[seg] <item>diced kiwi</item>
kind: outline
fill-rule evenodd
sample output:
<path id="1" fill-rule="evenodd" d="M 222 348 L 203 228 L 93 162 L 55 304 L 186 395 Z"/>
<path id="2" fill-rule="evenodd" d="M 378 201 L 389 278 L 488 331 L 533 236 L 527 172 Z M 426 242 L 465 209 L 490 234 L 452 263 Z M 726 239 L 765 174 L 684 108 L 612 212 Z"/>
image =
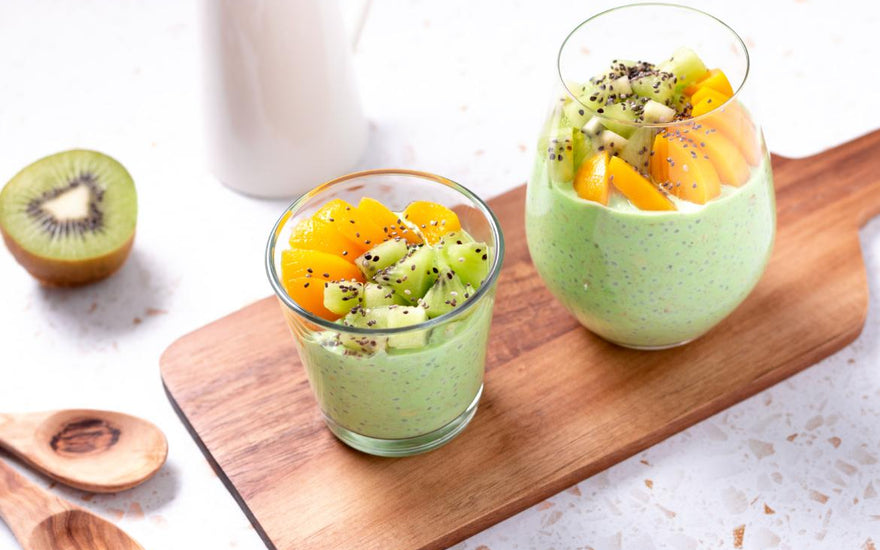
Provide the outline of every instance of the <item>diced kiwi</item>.
<path id="1" fill-rule="evenodd" d="M 137 216 L 137 197 L 132 177 L 119 162 L 101 153 L 84 150 L 71 150 L 43 158 L 24 168 L 9 181 L 0 193 L 0 232 L 13 256 L 34 277 L 46 285 L 57 286 L 75 286 L 89 283 L 105 278 L 117 270 L 127 258 L 133 243 Z"/>
<path id="2" fill-rule="evenodd" d="M 643 174 L 648 174 L 650 171 L 650 154 L 656 130 L 648 127 L 643 127 L 636 130 L 627 141 L 624 147 L 617 153 L 620 158 L 624 160 L 634 168 Z"/>
<path id="3" fill-rule="evenodd" d="M 644 107 L 642 117 L 643 115 L 645 121 L 651 123 L 664 123 L 672 121 L 676 114 L 676 110 L 659 102 L 652 100 L 648 100 Z"/>
<path id="4" fill-rule="evenodd" d="M 599 135 L 598 140 L 600 145 L 597 149 L 611 153 L 618 153 L 626 147 L 628 140 L 621 136 L 610 130 L 604 130 Z"/>
<path id="5" fill-rule="evenodd" d="M 382 320 L 387 328 L 400 328 L 415 325 L 427 321 L 428 317 L 425 309 L 420 307 L 391 305 L 372 309 L 371 313 Z M 428 330 L 418 330 L 399 334 L 389 335 L 387 344 L 389 348 L 402 349 L 409 349 L 423 347 L 427 342 Z"/>
<path id="6" fill-rule="evenodd" d="M 586 132 L 582 129 L 574 129 L 573 134 L 573 146 L 574 150 L 573 161 L 573 166 L 576 172 L 577 169 L 586 158 L 592 154 L 595 148 L 592 138 L 588 137 Z"/>
<path id="7" fill-rule="evenodd" d="M 384 286 L 376 283 L 367 282 L 363 287 L 360 297 L 360 304 L 366 308 L 372 308 L 390 305 L 405 305 L 407 302 L 401 297 L 395 293 L 394 289 L 388 286 Z"/>
<path id="8" fill-rule="evenodd" d="M 654 72 L 636 78 L 631 81 L 631 85 L 634 92 L 639 96 L 665 104 L 667 100 L 671 99 L 675 91 L 675 84 L 673 76 L 669 73 L 662 73 Z"/>
<path id="9" fill-rule="evenodd" d="M 615 95 L 615 100 L 625 98 L 633 93 L 629 78 L 624 74 L 610 82 L 609 87 L 613 95 Z"/>
<path id="10" fill-rule="evenodd" d="M 458 276 L 465 285 L 469 285 L 476 289 L 480 287 L 488 274 L 491 262 L 491 251 L 485 243 L 479 242 L 450 245 L 442 250 L 445 262 Z"/>
<path id="11" fill-rule="evenodd" d="M 380 350 L 385 349 L 387 342 L 387 337 L 378 335 L 365 334 L 341 333 L 338 335 L 339 343 L 349 350 L 366 353 L 373 353 Z M 343 318 L 338 321 L 339 324 L 350 327 L 378 329 L 385 328 L 381 322 L 373 313 L 373 309 L 367 309 L 359 307 L 354 309 Z"/>
<path id="12" fill-rule="evenodd" d="M 634 131 L 636 126 L 622 122 L 619 123 L 615 121 L 635 122 L 638 114 L 631 103 L 625 102 L 623 103 L 615 103 L 604 106 L 599 114 L 603 117 L 602 124 L 609 130 L 627 139 Z"/>
<path id="13" fill-rule="evenodd" d="M 408 302 L 414 304 L 422 297 L 437 277 L 437 269 L 435 263 L 435 249 L 429 246 L 421 246 L 411 250 L 409 254 L 398 262 L 380 271 L 373 277 L 374 281 L 384 286 L 390 286 L 397 294 Z"/>
<path id="14" fill-rule="evenodd" d="M 606 129 L 602 123 L 602 119 L 598 117 L 593 117 L 581 128 L 584 134 L 592 139 L 596 138 Z"/>
<path id="15" fill-rule="evenodd" d="M 443 247 L 449 244 L 463 244 L 469 242 L 473 242 L 474 240 L 466 231 L 454 231 L 442 236 L 438 242 L 438 246 Z"/>
<path id="16" fill-rule="evenodd" d="M 355 260 L 355 264 L 364 274 L 368 278 L 372 278 L 376 273 L 389 266 L 397 262 L 407 254 L 407 241 L 397 238 L 382 243 L 374 247 L 360 256 Z"/>
<path id="17" fill-rule="evenodd" d="M 547 168 L 549 177 L 551 181 L 557 184 L 571 182 L 574 176 L 574 147 L 572 130 L 571 126 L 563 129 L 559 129 L 555 134 L 549 137 L 547 146 L 544 153 L 547 159 Z"/>
<path id="18" fill-rule="evenodd" d="M 330 311 L 338 315 L 345 315 L 360 304 L 360 299 L 363 288 L 363 284 L 358 282 L 348 282 L 344 281 L 336 282 L 328 282 L 324 282 L 323 301 L 324 307 Z"/>
<path id="19" fill-rule="evenodd" d="M 567 125 L 577 128 L 581 127 L 593 114 L 591 110 L 578 101 L 572 101 L 567 103 L 563 109 L 564 115 Z"/>
<path id="20" fill-rule="evenodd" d="M 675 84 L 677 90 L 681 90 L 701 77 L 707 72 L 706 66 L 692 49 L 685 47 L 681 47 L 675 51 L 669 59 L 661 63 L 658 67 L 659 70 L 671 73 L 677 78 Z"/>
<path id="21" fill-rule="evenodd" d="M 451 269 L 444 269 L 420 302 L 421 306 L 426 310 L 428 317 L 433 318 L 450 312 L 472 296 L 476 292 L 471 285 L 465 285 L 457 274 Z"/>

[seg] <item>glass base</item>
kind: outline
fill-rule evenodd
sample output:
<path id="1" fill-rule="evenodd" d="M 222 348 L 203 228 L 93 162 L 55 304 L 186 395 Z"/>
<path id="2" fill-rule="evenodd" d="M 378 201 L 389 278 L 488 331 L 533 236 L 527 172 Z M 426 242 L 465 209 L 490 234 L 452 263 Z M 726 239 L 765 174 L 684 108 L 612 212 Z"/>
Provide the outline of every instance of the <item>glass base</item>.
<path id="1" fill-rule="evenodd" d="M 670 344 L 662 344 L 654 346 L 644 346 L 637 344 L 627 344 L 622 342 L 618 342 L 610 338 L 606 338 L 600 334 L 592 333 L 605 341 L 620 347 L 629 349 L 633 349 L 641 351 L 657 351 L 674 348 L 688 344 L 689 344 L 701 336 L 698 336 Z"/>
<path id="2" fill-rule="evenodd" d="M 358 434 L 343 427 L 325 415 L 324 419 L 329 429 L 337 438 L 350 447 L 368 454 L 385 457 L 402 457 L 416 455 L 433 450 L 447 443 L 464 430 L 475 415 L 483 389 L 481 385 L 474 399 L 464 412 L 444 426 L 429 433 L 409 438 L 399 439 L 383 439 L 370 437 Z"/>
<path id="3" fill-rule="evenodd" d="M 685 345 L 693 341 L 699 337 L 694 337 L 677 343 L 658 345 L 637 345 L 618 342 L 608 339 L 605 340 L 615 345 L 629 349 L 645 351 L 656 351 L 669 349 Z"/>

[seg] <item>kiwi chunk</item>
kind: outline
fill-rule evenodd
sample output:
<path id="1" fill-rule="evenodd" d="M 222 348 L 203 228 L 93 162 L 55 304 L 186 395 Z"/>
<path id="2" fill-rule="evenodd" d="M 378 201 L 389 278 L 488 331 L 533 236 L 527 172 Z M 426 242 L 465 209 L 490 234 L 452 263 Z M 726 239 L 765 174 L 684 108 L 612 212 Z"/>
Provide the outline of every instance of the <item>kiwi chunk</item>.
<path id="1" fill-rule="evenodd" d="M 15 259 L 40 282 L 52 286 L 78 286 L 102 279 L 112 274 L 125 262 L 133 243 L 137 214 L 137 197 L 132 177 L 119 162 L 99 152 L 83 150 L 71 150 L 43 158 L 24 168 L 9 181 L 0 193 L 0 232 Z"/>
<path id="2" fill-rule="evenodd" d="M 364 285 L 361 297 L 362 306 L 366 308 L 372 308 L 390 305 L 406 305 L 407 303 L 404 299 L 394 292 L 394 290 L 390 287 L 369 282 Z"/>
<path id="3" fill-rule="evenodd" d="M 437 271 L 435 265 L 435 248 L 426 245 L 415 248 L 405 257 L 398 262 L 375 274 L 374 281 L 383 286 L 390 287 L 401 297 L 411 304 L 415 304 L 425 293 L 437 277 Z"/>
<path id="4" fill-rule="evenodd" d="M 442 250 L 446 264 L 451 268 L 464 285 L 469 285 L 474 288 L 479 288 L 488 275 L 491 262 L 492 252 L 486 244 L 481 242 L 472 242 L 459 245 L 451 244 Z"/>
<path id="5" fill-rule="evenodd" d="M 471 285 L 465 285 L 452 269 L 442 270 L 439 276 L 420 303 L 425 310 L 429 318 L 433 318 L 449 312 L 462 304 L 476 292 Z"/>
<path id="6" fill-rule="evenodd" d="M 345 315 L 360 304 L 362 295 L 364 291 L 364 284 L 357 282 L 338 281 L 340 282 L 324 282 L 324 288 L 323 303 L 325 308 L 338 315 Z"/>
<path id="7" fill-rule="evenodd" d="M 356 259 L 355 263 L 367 278 L 372 278 L 376 273 L 397 262 L 407 254 L 407 242 L 399 237 L 391 240 L 384 242 L 372 248 Z"/>

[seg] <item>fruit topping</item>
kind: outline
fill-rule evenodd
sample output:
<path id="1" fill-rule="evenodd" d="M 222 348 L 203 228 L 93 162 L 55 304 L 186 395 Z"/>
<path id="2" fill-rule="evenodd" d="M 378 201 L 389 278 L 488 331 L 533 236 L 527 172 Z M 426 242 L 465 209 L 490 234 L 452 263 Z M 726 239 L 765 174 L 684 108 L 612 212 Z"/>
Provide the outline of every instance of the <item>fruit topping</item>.
<path id="1" fill-rule="evenodd" d="M 607 152 L 602 152 L 592 157 L 581 165 L 575 177 L 574 184 L 574 189 L 581 198 L 599 203 L 604 205 L 608 204 L 609 189 L 608 180 L 608 167 L 609 157 Z"/>
<path id="2" fill-rule="evenodd" d="M 296 246 L 281 253 L 282 282 L 291 298 L 305 309 L 327 320 L 336 320 L 345 325 L 364 328 L 391 328 L 413 324 L 447 313 L 473 296 L 488 276 L 492 253 L 485 243 L 475 241 L 461 226 L 458 216 L 445 206 L 427 201 L 414 201 L 400 214 L 392 212 L 376 200 L 364 198 L 355 210 L 337 198 L 325 205 L 311 218 L 301 220 L 293 229 L 291 243 Z M 340 341 L 346 348 L 367 351 L 383 348 L 407 348 L 424 341 L 425 333 L 421 331 L 414 334 L 390 335 L 384 341 L 352 335 L 340 336 Z M 374 228 L 380 226 L 385 238 L 356 257 L 349 252 L 355 243 L 346 235 L 352 235 L 349 225 L 355 227 L 361 235 L 373 235 Z M 378 215 L 379 223 L 367 215 Z"/>
<path id="3" fill-rule="evenodd" d="M 407 206 L 403 213 L 403 218 L 416 226 L 428 244 L 435 244 L 443 234 L 461 229 L 458 217 L 452 210 L 440 204 L 428 201 L 414 201 Z"/>
<path id="4" fill-rule="evenodd" d="M 624 161 L 618 157 L 612 157 L 608 164 L 609 182 L 637 207 L 643 210 L 675 210 L 675 206 L 666 196 L 663 192 Z"/>
<path id="5" fill-rule="evenodd" d="M 284 278 L 308 277 L 330 281 L 365 281 L 364 277 L 360 270 L 352 263 L 338 256 L 321 251 L 301 249 L 290 249 L 282 252 L 281 265 Z"/>
<path id="6" fill-rule="evenodd" d="M 543 135 L 539 140 L 539 158 L 545 164 L 549 182 L 573 189 L 583 199 L 605 205 L 609 205 L 610 189 L 614 187 L 639 209 L 674 210 L 676 205 L 667 195 L 696 204 L 704 204 L 721 195 L 721 185 L 742 186 L 750 179 L 751 167 L 760 164 L 763 153 L 759 135 L 747 111 L 733 96 L 734 91 L 726 74 L 719 68 L 708 69 L 696 53 L 688 48 L 678 48 L 669 59 L 657 65 L 642 61 L 614 60 L 608 70 L 581 84 L 565 83 L 573 97 L 562 97 L 552 111 Z"/>

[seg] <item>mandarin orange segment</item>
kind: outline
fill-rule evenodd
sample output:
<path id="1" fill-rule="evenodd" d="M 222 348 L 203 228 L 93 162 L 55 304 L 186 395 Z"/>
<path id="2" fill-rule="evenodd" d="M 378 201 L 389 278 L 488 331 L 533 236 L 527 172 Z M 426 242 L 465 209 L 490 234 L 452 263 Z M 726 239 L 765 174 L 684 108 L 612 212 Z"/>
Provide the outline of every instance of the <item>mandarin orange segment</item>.
<path id="1" fill-rule="evenodd" d="M 457 215 L 450 209 L 440 204 L 428 201 L 414 201 L 408 205 L 403 214 L 405 219 L 417 226 L 428 244 L 436 244 L 442 236 L 461 229 L 460 222 Z"/>
<path id="2" fill-rule="evenodd" d="M 603 151 L 582 163 L 577 172 L 574 179 L 574 189 L 581 198 L 599 203 L 604 205 L 608 204 L 609 189 L 608 178 L 608 168 L 609 156 L 607 151 Z"/>
<path id="3" fill-rule="evenodd" d="M 335 229 L 333 225 L 323 220 L 315 218 L 309 218 L 300 221 L 294 229 L 289 240 L 291 247 L 301 249 L 322 251 L 342 257 L 353 261 L 360 253 L 361 247 L 356 243 L 348 239 Z"/>
<path id="4" fill-rule="evenodd" d="M 726 76 L 721 69 L 716 68 L 709 71 L 709 72 L 698 84 L 698 88 L 709 88 L 721 93 L 728 98 L 733 96 L 734 92 L 730 83 Z"/>
<path id="5" fill-rule="evenodd" d="M 641 175 L 627 163 L 618 157 L 611 157 L 608 164 L 609 182 L 633 203 L 637 207 L 642 210 L 659 211 L 676 210 L 675 206 L 665 195 L 662 191 Z"/>
<path id="6" fill-rule="evenodd" d="M 282 278 L 286 281 L 302 277 L 308 277 L 330 281 L 351 280 L 364 281 L 363 273 L 352 263 L 338 256 L 322 251 L 293 248 L 282 252 L 281 263 Z"/>
<path id="7" fill-rule="evenodd" d="M 401 237 L 411 244 L 420 244 L 422 241 L 421 237 L 409 228 L 400 218 L 400 217 L 380 202 L 374 199 L 367 197 L 363 197 L 356 208 L 363 219 L 367 219 L 380 226 L 388 238 L 394 238 Z"/>
<path id="8" fill-rule="evenodd" d="M 328 222 L 340 233 L 360 247 L 360 251 L 358 255 L 388 239 L 381 227 L 365 217 L 354 207 L 342 199 L 333 199 L 320 208 L 313 217 Z"/>
<path id="9" fill-rule="evenodd" d="M 666 140 L 667 156 L 665 160 L 667 165 L 665 177 L 658 181 L 665 189 L 681 199 L 698 204 L 704 204 L 719 195 L 721 190 L 719 177 L 712 163 L 703 157 L 698 148 L 691 143 L 686 138 L 676 135 L 667 134 L 662 138 Z"/>
<path id="10" fill-rule="evenodd" d="M 295 302 L 308 311 L 324 319 L 331 321 L 337 320 L 340 316 L 326 309 L 323 304 L 324 288 L 325 280 L 308 277 L 295 277 L 297 278 L 284 279 L 283 284 L 288 294 Z"/>

